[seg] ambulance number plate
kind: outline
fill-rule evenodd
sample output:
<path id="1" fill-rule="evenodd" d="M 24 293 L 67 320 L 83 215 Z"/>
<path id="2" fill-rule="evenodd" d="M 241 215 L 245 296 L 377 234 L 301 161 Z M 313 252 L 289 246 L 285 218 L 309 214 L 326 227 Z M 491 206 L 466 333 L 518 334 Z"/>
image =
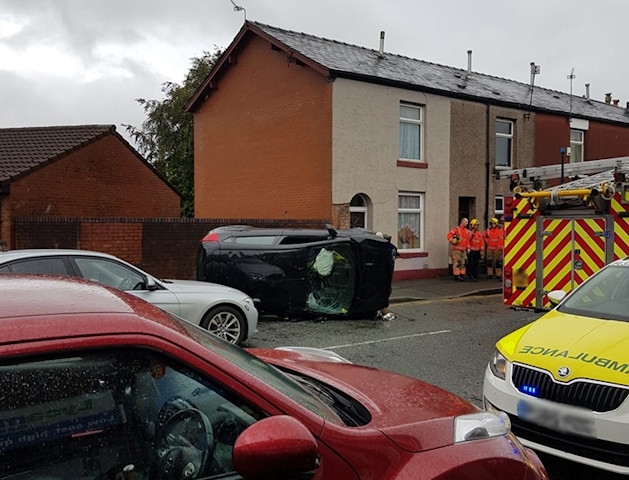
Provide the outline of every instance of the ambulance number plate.
<path id="1" fill-rule="evenodd" d="M 531 403 L 525 400 L 518 401 L 517 411 L 518 417 L 528 422 L 557 431 L 564 434 L 571 434 L 590 437 L 595 437 L 596 435 L 594 419 L 588 418 L 585 414 L 576 410 L 560 408 L 553 408 Z"/>

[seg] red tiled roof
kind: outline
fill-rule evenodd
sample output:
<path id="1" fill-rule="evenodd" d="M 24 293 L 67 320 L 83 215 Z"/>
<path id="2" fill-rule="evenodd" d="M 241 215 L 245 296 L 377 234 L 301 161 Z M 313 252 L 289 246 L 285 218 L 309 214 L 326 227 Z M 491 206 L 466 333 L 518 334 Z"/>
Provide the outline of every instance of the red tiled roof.
<path id="1" fill-rule="evenodd" d="M 79 125 L 72 126 L 31 127 L 0 129 L 0 182 L 11 180 L 98 139 L 107 134 L 115 132 L 115 125 Z"/>

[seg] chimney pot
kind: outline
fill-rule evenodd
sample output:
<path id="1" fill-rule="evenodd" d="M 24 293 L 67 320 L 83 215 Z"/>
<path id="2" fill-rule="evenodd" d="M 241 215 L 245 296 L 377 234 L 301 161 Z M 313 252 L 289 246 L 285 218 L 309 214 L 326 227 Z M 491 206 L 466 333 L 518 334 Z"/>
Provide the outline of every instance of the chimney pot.
<path id="1" fill-rule="evenodd" d="M 619 104 L 619 99 L 614 99 L 613 101 L 613 105 L 616 106 L 620 105 Z"/>
<path id="2" fill-rule="evenodd" d="M 605 103 L 610 104 L 611 102 L 612 97 L 612 93 L 605 93 Z"/>
<path id="3" fill-rule="evenodd" d="M 586 90 L 586 98 L 589 102 L 590 98 L 590 84 L 588 83 L 585 84 Z"/>
<path id="4" fill-rule="evenodd" d="M 468 75 L 471 74 L 472 70 L 472 50 L 467 50 L 468 62 L 467 71 Z"/>
<path id="5" fill-rule="evenodd" d="M 385 35 L 385 31 L 381 31 L 380 34 L 380 45 L 378 57 L 382 58 L 384 57 L 384 45 Z"/>

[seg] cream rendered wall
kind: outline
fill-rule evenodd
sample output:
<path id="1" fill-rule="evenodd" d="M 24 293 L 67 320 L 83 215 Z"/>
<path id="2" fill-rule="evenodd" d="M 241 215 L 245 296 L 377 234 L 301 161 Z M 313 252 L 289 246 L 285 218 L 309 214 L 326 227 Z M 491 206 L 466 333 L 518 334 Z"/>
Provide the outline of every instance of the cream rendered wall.
<path id="1" fill-rule="evenodd" d="M 449 228 L 448 220 L 451 207 L 449 203 L 450 153 L 450 102 L 448 98 L 397 88 L 344 79 L 335 79 L 333 86 L 332 200 L 335 205 L 349 203 L 354 194 L 361 193 L 368 195 L 373 204 L 372 221 L 369 228 L 391 234 L 396 245 L 398 192 L 407 191 L 424 193 L 424 251 L 428 256 L 397 259 L 396 271 L 405 270 L 442 269 L 448 267 L 448 248 L 445 236 Z M 416 103 L 424 106 L 424 161 L 428 168 L 412 168 L 397 166 L 398 156 L 399 106 L 401 101 Z"/>

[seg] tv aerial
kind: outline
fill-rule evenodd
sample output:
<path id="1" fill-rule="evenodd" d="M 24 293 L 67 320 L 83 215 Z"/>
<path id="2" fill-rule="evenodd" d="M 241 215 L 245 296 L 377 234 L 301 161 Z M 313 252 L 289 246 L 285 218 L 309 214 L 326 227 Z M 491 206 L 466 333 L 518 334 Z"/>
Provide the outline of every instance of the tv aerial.
<path id="1" fill-rule="evenodd" d="M 236 11 L 242 11 L 244 15 L 244 19 L 246 22 L 246 9 L 243 7 L 238 5 L 232 0 L 230 0 L 233 6 L 233 10 Z"/>

